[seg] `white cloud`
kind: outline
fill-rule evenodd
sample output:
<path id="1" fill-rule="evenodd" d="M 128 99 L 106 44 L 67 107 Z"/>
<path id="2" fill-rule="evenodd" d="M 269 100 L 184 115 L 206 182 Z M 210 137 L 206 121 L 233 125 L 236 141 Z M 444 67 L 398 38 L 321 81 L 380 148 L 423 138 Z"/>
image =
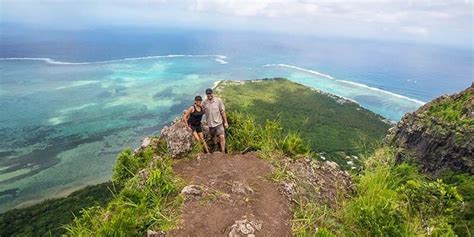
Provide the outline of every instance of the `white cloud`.
<path id="1" fill-rule="evenodd" d="M 256 30 L 268 30 L 325 35 L 357 36 L 370 38 L 417 39 L 427 39 L 429 35 L 435 37 L 429 40 L 441 40 L 459 44 L 470 44 L 473 39 L 473 2 L 457 0 L 416 0 L 404 1 L 390 0 L 368 1 L 346 0 L 320 0 L 322 1 L 304 0 L 185 0 L 181 1 L 109 0 L 98 1 L 82 0 L 71 1 L 61 0 L 52 1 L 38 0 L 1 0 L 2 10 L 0 17 L 0 22 L 9 22 L 42 25 L 49 27 L 78 28 L 120 26 L 187 26 L 223 29 L 234 28 Z"/>

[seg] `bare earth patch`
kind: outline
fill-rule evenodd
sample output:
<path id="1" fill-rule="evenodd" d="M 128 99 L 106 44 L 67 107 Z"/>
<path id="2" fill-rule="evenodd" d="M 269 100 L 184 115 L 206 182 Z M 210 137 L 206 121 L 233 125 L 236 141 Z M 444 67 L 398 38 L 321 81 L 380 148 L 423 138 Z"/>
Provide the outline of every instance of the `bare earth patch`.
<path id="1" fill-rule="evenodd" d="M 252 153 L 241 155 L 231 155 L 215 153 L 210 155 L 200 155 L 198 159 L 188 160 L 180 160 L 174 167 L 174 171 L 189 184 L 185 191 L 186 201 L 183 209 L 181 226 L 177 229 L 170 232 L 170 236 L 291 236 L 291 223 L 292 215 L 290 201 L 279 190 L 279 185 L 268 179 L 272 172 L 272 166 Z"/>

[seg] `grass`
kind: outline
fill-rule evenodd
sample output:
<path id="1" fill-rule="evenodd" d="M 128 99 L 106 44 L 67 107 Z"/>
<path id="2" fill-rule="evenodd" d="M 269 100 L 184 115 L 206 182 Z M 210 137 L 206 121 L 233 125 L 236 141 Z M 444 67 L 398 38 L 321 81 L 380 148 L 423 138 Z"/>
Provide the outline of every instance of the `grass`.
<path id="1" fill-rule="evenodd" d="M 472 92 L 468 91 L 463 94 L 460 98 L 455 100 L 451 98 L 446 98 L 438 102 L 431 105 L 427 112 L 427 116 L 438 118 L 445 122 L 450 123 L 457 124 L 463 126 L 463 125 L 472 126 L 474 125 L 474 119 L 467 116 L 465 117 L 461 116 L 465 114 L 465 112 L 463 109 L 472 106 L 473 96 Z"/>
<path id="2" fill-rule="evenodd" d="M 133 154 L 130 150 L 123 151 L 118 157 L 114 170 L 113 180 L 117 183 L 123 184 L 124 188 L 103 208 L 96 206 L 84 210 L 81 216 L 75 219 L 72 223 L 65 227 L 71 236 L 133 236 L 142 235 L 148 230 L 167 230 L 175 228 L 178 223 L 179 212 L 183 199 L 179 194 L 179 192 L 183 186 L 182 181 L 173 173 L 172 168 L 173 161 L 167 153 L 160 152 L 160 146 L 152 148 L 148 148 L 137 154 Z M 152 162 L 153 157 L 160 157 L 159 159 Z"/>
<path id="3" fill-rule="evenodd" d="M 299 203 L 295 207 L 293 226 L 295 236 L 316 236 L 320 230 L 339 236 L 454 236 L 458 234 L 466 233 L 467 230 L 456 230 L 457 224 L 465 218 L 459 215 L 466 207 L 461 196 L 455 187 L 440 180 L 433 181 L 428 179 L 418 172 L 416 167 L 406 163 L 395 165 L 392 148 L 384 147 L 376 149 L 375 153 L 365 159 L 363 173 L 355 177 L 357 189 L 357 194 L 351 198 L 339 198 L 338 203 L 334 209 L 317 203 Z"/>
<path id="4" fill-rule="evenodd" d="M 361 151 L 356 143 L 360 136 L 364 136 L 371 142 L 380 140 L 386 133 L 390 125 L 382 121 L 381 117 L 353 103 L 339 104 L 336 99 L 326 94 L 320 93 L 299 84 L 283 79 L 268 79 L 255 82 L 247 82 L 243 84 L 238 84 L 231 82 L 222 82 L 217 89 L 217 93 L 224 101 L 228 111 L 239 112 L 251 117 L 261 125 L 266 124 L 267 120 L 279 122 L 284 133 L 296 133 L 305 141 L 313 151 L 326 153 L 328 157 L 344 167 L 349 168 L 345 159 L 347 155 L 356 155 Z"/>
<path id="5" fill-rule="evenodd" d="M 309 155 L 310 151 L 309 145 L 296 133 L 292 133 L 288 134 L 283 131 L 282 127 L 278 121 L 267 120 L 263 125 L 256 123 L 252 116 L 238 112 L 228 112 L 228 119 L 230 124 L 232 125 L 228 130 L 226 141 L 226 145 L 229 152 L 258 151 L 273 151 L 278 150 L 289 156 L 294 156 L 302 154 L 306 154 Z"/>

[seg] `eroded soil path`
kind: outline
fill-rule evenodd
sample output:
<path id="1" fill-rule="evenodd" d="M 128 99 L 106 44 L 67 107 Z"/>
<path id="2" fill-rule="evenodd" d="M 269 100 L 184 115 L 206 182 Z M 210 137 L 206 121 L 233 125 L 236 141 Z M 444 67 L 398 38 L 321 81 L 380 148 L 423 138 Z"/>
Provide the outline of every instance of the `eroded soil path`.
<path id="1" fill-rule="evenodd" d="M 181 226 L 168 234 L 172 236 L 291 236 L 291 224 L 292 214 L 289 200 L 279 190 L 279 185 L 268 179 L 272 172 L 272 166 L 252 153 L 240 155 L 230 155 L 218 153 L 207 155 L 200 155 L 197 159 L 189 160 L 180 160 L 174 167 L 174 171 L 191 186 L 191 193 L 186 195 L 186 199 L 183 209 Z"/>

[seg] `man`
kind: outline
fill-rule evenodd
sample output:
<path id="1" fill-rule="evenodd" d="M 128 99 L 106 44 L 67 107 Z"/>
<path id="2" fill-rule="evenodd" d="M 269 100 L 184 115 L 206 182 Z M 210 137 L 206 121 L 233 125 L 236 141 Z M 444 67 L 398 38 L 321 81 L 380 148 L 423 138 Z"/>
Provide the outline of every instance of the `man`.
<path id="1" fill-rule="evenodd" d="M 217 142 L 217 136 L 219 136 L 220 149 L 222 153 L 225 153 L 225 131 L 228 127 L 227 119 L 225 111 L 225 107 L 221 99 L 214 96 L 211 87 L 206 90 L 207 99 L 203 103 L 203 107 L 205 112 L 207 123 L 209 127 L 210 133 L 215 146 Z"/>

